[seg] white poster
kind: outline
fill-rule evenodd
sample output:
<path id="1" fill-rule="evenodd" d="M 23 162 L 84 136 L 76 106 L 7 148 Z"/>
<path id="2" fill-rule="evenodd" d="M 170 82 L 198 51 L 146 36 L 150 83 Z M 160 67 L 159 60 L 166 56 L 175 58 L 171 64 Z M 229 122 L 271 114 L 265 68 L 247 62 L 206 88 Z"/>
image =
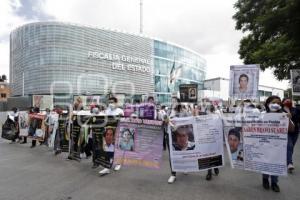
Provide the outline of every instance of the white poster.
<path id="1" fill-rule="evenodd" d="M 181 118 L 171 119 L 172 126 L 169 127 L 169 135 L 170 153 L 172 170 L 178 172 L 194 172 L 206 170 L 212 168 L 219 167 L 224 165 L 223 140 L 222 119 L 217 115 L 204 115 L 202 116 Z"/>
<path id="2" fill-rule="evenodd" d="M 296 70 L 295 68 L 294 70 L 290 70 L 291 72 L 291 78 L 292 88 L 292 92 L 294 96 L 300 96 L 300 69 Z"/>
<path id="3" fill-rule="evenodd" d="M 53 95 L 33 95 L 32 97 L 33 103 L 33 107 L 37 107 L 41 110 L 39 111 L 46 110 L 46 108 L 49 108 L 51 111 L 53 108 L 53 97 L 54 99 Z"/>
<path id="4" fill-rule="evenodd" d="M 29 120 L 28 116 L 28 112 L 24 111 L 20 111 L 19 114 L 19 122 L 20 136 L 28 136 L 28 131 L 29 123 L 28 125 Z"/>
<path id="5" fill-rule="evenodd" d="M 258 92 L 259 72 L 259 65 L 232 65 L 234 66 L 230 66 L 230 79 L 229 96 L 235 99 L 257 99 L 258 97 Z"/>
<path id="6" fill-rule="evenodd" d="M 284 113 L 266 113 L 264 114 L 249 114 L 240 119 L 240 121 L 232 115 L 224 119 L 224 131 L 227 149 L 232 167 L 272 175 L 286 175 L 287 173 L 286 159 L 287 151 L 287 141 L 288 125 L 289 121 L 287 115 Z"/>

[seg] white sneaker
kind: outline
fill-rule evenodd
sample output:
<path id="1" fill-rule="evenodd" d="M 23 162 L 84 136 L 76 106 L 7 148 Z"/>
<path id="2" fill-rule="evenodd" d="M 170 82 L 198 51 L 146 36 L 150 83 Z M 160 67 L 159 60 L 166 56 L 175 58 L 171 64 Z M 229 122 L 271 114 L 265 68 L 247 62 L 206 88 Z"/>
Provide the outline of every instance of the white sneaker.
<path id="1" fill-rule="evenodd" d="M 294 169 L 294 168 L 293 164 L 289 164 L 288 166 L 288 170 L 291 171 L 295 170 Z"/>
<path id="2" fill-rule="evenodd" d="M 168 182 L 170 184 L 174 183 L 176 179 L 176 176 L 173 176 L 173 175 L 169 177 Z"/>
<path id="3" fill-rule="evenodd" d="M 102 169 L 104 170 L 99 171 L 100 176 L 101 175 L 105 175 L 110 173 L 110 169 L 106 168 Z"/>
<path id="4" fill-rule="evenodd" d="M 119 171 L 121 169 L 121 165 L 119 164 L 117 164 L 114 168 L 115 171 Z"/>

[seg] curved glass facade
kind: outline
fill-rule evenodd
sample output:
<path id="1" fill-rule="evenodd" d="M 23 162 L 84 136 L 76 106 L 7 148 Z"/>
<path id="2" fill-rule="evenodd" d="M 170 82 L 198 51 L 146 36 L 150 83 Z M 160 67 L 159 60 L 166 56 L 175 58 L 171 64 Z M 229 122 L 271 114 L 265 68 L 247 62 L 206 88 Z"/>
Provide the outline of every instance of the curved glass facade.
<path id="1" fill-rule="evenodd" d="M 40 22 L 25 25 L 13 31 L 10 36 L 10 78 L 12 85 L 12 96 L 40 94 L 68 94 L 72 95 L 85 94 L 104 94 L 108 92 L 112 92 L 116 94 L 133 95 L 156 94 L 157 100 L 161 102 L 166 102 L 173 93 L 177 92 L 179 83 L 196 83 L 202 86 L 205 75 L 205 61 L 198 54 L 181 47 L 157 40 L 142 36 L 109 30 L 57 22 Z M 177 79 L 170 84 L 170 73 L 174 67 L 179 73 Z"/>
<path id="2" fill-rule="evenodd" d="M 206 67 L 206 61 L 196 53 L 187 50 L 171 44 L 165 42 L 154 40 L 154 55 L 155 77 L 155 91 L 157 98 L 160 102 L 169 102 L 170 100 L 171 94 L 178 93 L 179 85 L 184 84 L 195 83 L 199 85 L 198 88 L 203 88 L 203 80 L 205 79 Z M 175 80 L 171 81 L 172 76 L 172 72 L 176 74 Z"/>

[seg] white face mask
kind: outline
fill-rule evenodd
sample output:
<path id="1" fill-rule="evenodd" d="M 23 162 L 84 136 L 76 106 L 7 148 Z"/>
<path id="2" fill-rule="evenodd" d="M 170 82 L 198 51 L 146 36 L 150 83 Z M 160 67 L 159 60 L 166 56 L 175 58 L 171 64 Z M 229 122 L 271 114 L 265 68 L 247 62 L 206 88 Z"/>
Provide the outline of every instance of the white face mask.
<path id="1" fill-rule="evenodd" d="M 109 107 L 110 109 L 114 109 L 115 108 L 115 104 L 111 103 L 110 102 Z"/>
<path id="2" fill-rule="evenodd" d="M 279 104 L 275 103 L 270 103 L 269 106 L 268 106 L 271 112 L 276 112 L 280 110 L 281 108 L 281 106 Z"/>

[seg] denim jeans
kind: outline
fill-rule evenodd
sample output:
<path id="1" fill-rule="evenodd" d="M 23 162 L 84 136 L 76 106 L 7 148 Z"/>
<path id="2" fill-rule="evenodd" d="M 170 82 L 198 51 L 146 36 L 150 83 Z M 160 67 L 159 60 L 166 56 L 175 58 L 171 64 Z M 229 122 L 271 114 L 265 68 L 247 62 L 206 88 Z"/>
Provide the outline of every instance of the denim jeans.
<path id="1" fill-rule="evenodd" d="M 297 133 L 289 133 L 288 136 L 287 152 L 287 164 L 293 164 L 293 160 L 292 158 L 294 150 L 294 147 L 297 141 L 299 134 Z"/>
<path id="2" fill-rule="evenodd" d="M 276 183 L 277 185 L 278 181 L 278 176 L 269 175 L 267 174 L 263 174 L 263 179 L 269 179 L 267 178 L 271 177 L 271 184 L 272 184 Z"/>

